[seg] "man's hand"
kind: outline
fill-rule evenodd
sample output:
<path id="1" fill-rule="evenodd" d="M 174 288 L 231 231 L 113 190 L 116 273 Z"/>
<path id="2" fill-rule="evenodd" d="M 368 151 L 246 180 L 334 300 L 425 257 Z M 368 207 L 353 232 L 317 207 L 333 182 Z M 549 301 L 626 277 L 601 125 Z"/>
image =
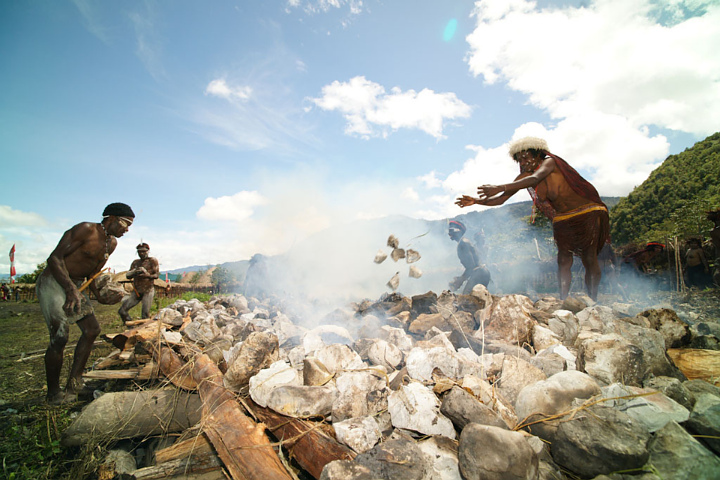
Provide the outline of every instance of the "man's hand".
<path id="1" fill-rule="evenodd" d="M 481 185 L 478 189 L 479 202 L 483 202 L 493 198 L 500 194 L 504 192 L 505 190 L 504 186 L 488 185 Z"/>
<path id="2" fill-rule="evenodd" d="M 81 305 L 81 299 L 79 291 L 75 287 L 71 290 L 66 292 L 66 299 L 64 304 L 63 309 L 67 315 L 71 315 L 80 313 Z"/>
<path id="3" fill-rule="evenodd" d="M 471 206 L 477 203 L 477 199 L 473 197 L 467 195 L 463 195 L 463 196 L 458 198 L 455 203 L 457 205 L 462 208 L 466 207 Z"/>

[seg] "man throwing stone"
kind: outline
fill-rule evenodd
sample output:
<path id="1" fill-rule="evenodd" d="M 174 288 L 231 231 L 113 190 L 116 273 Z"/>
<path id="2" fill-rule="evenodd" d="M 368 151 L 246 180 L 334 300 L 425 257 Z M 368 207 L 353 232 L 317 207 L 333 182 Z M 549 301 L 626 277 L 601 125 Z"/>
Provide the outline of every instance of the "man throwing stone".
<path id="1" fill-rule="evenodd" d="M 159 277 L 159 264 L 157 259 L 148 256 L 150 246 L 146 243 L 142 243 L 137 246 L 137 253 L 140 258 L 132 262 L 130 269 L 126 274 L 127 278 L 133 280 L 133 291 L 124 297 L 118 312 L 120 316 L 125 323 L 132 321 L 128 311 L 142 301 L 142 318 L 149 318 L 155 291 L 154 288 L 154 280 Z"/>
<path id="2" fill-rule="evenodd" d="M 487 287 L 491 278 L 490 273 L 480 261 L 480 258 L 477 250 L 468 239 L 463 237 L 466 231 L 466 227 L 462 222 L 456 221 L 450 221 L 448 227 L 448 235 L 454 241 L 458 242 L 457 253 L 459 259 L 464 268 L 463 274 L 454 278 L 450 283 L 451 291 L 456 291 L 465 284 L 462 294 L 466 295 L 471 293 L 475 285 L 481 284 Z"/>
<path id="3" fill-rule="evenodd" d="M 527 137 L 510 143 L 509 154 L 520 165 L 520 173 L 513 182 L 503 185 L 485 185 L 478 187 L 479 199 L 465 195 L 457 199 L 456 204 L 462 208 L 476 204 L 491 206 L 501 205 L 521 189 L 527 188 L 535 204 L 553 223 L 553 233 L 558 249 L 558 279 L 561 299 L 565 299 L 569 292 L 571 281 L 571 270 L 574 254 L 579 255 L 585 268 L 585 282 L 588 294 L 593 300 L 597 300 L 598 288 L 601 277 L 598 255 L 604 245 L 610 241 L 608 210 L 595 188 L 561 158 L 549 152 L 545 140 L 534 137 Z"/>
<path id="4" fill-rule="evenodd" d="M 47 396 L 49 402 L 54 404 L 75 401 L 77 392 L 83 388 L 82 374 L 96 338 L 101 330 L 88 297 L 79 290 L 86 279 L 91 279 L 101 271 L 117 245 L 117 239 L 127 232 L 135 217 L 131 207 L 122 203 L 114 203 L 106 206 L 101 223 L 84 222 L 76 225 L 64 233 L 57 246 L 48 258 L 45 270 L 40 274 L 36 283 L 36 290 L 40 307 L 49 328 L 50 342 L 45 354 L 45 366 L 48 391 Z M 67 384 L 64 393 L 60 388 L 60 374 L 62 369 L 64 348 L 68 340 L 69 324 L 73 321 L 80 327 L 81 335 L 76 346 Z M 96 284 L 92 280 L 88 286 L 98 299 L 100 298 Z"/>

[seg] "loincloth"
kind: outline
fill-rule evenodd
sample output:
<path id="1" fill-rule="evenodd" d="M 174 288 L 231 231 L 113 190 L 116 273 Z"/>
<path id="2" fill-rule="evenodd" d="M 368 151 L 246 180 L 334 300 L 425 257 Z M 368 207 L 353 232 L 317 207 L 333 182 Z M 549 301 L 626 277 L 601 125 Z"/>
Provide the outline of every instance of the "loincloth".
<path id="1" fill-rule="evenodd" d="M 553 233 L 559 252 L 570 252 L 577 255 L 591 251 L 599 254 L 605 244 L 609 243 L 610 235 L 609 216 L 607 208 L 603 205 L 589 204 L 570 211 L 555 215 L 553 222 Z"/>
<path id="2" fill-rule="evenodd" d="M 88 315 L 95 313 L 89 299 L 84 293 L 80 292 L 80 313 L 77 314 L 67 315 L 63 309 L 66 299 L 65 290 L 49 271 L 38 276 L 36 284 L 36 291 L 41 310 L 48 326 L 50 333 L 52 342 L 54 338 L 67 338 L 69 332 L 68 325 L 70 321 L 76 322 Z M 80 281 L 73 281 L 78 289 L 83 283 L 81 279 Z"/>

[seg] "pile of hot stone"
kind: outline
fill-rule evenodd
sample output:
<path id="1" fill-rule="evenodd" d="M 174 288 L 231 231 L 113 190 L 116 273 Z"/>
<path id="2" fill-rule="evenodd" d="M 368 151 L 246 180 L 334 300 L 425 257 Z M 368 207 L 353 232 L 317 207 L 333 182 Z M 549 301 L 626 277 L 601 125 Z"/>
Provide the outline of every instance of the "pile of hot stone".
<path id="1" fill-rule="evenodd" d="M 300 453 L 298 444 L 280 455 L 284 467 L 303 478 L 342 479 L 621 479 L 720 478 L 720 389 L 708 380 L 690 379 L 672 361 L 689 352 L 719 353 L 688 348 L 695 345 L 718 347 L 718 320 L 689 324 L 667 307 L 635 312 L 629 304 L 595 305 L 588 297 L 571 297 L 564 302 L 546 297 L 535 302 L 523 295 L 492 296 L 479 284 L 470 295 L 428 293 L 410 298 L 396 293 L 350 305 L 319 318 L 290 316 L 270 300 L 262 302 L 237 295 L 211 298 L 210 302 L 180 301 L 161 311 L 147 330 L 161 334 L 144 345 L 161 365 L 158 352 L 177 351 L 186 368 L 201 353 L 218 366 L 212 385 L 230 392 L 233 405 L 269 412 L 285 420 L 296 419 L 311 430 L 323 430 L 343 447 L 337 455 L 319 451 Z M 167 449 L 174 437 L 166 434 L 184 429 L 197 437 L 211 420 L 212 411 L 202 390 L 203 380 L 193 373 L 194 383 L 178 386 L 190 391 L 199 384 L 203 413 L 160 425 Z M 88 440 L 75 424 L 66 431 L 66 444 L 77 444 Z M 160 460 L 150 456 L 149 465 L 135 464 L 127 470 L 139 479 Z M 267 441 L 282 440 L 264 416 L 258 428 L 271 433 Z M 213 464 L 235 476 L 209 434 L 218 452 Z M 134 434 L 110 425 L 113 441 Z M 94 406 L 104 395 L 87 406 L 76 422 Z M 322 463 L 311 468 L 303 455 Z M 193 466 L 185 461 L 185 476 Z"/>

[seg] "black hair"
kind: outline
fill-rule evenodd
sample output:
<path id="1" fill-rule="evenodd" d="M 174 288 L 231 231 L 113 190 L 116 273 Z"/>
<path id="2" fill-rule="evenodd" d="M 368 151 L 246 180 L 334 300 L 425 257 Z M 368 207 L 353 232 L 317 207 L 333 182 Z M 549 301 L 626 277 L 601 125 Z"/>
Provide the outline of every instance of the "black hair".
<path id="1" fill-rule="evenodd" d="M 516 157 L 518 154 L 524 151 L 529 151 L 533 157 L 536 157 L 540 155 L 545 155 L 547 151 L 540 149 L 532 148 L 528 148 L 526 149 L 525 149 L 515 153 L 512 157 L 514 161 L 519 162 Z"/>
<path id="2" fill-rule="evenodd" d="M 107 216 L 112 215 L 117 216 L 121 216 L 134 218 L 135 214 L 129 205 L 122 203 L 112 203 L 107 205 L 103 212 L 103 216 Z"/>

